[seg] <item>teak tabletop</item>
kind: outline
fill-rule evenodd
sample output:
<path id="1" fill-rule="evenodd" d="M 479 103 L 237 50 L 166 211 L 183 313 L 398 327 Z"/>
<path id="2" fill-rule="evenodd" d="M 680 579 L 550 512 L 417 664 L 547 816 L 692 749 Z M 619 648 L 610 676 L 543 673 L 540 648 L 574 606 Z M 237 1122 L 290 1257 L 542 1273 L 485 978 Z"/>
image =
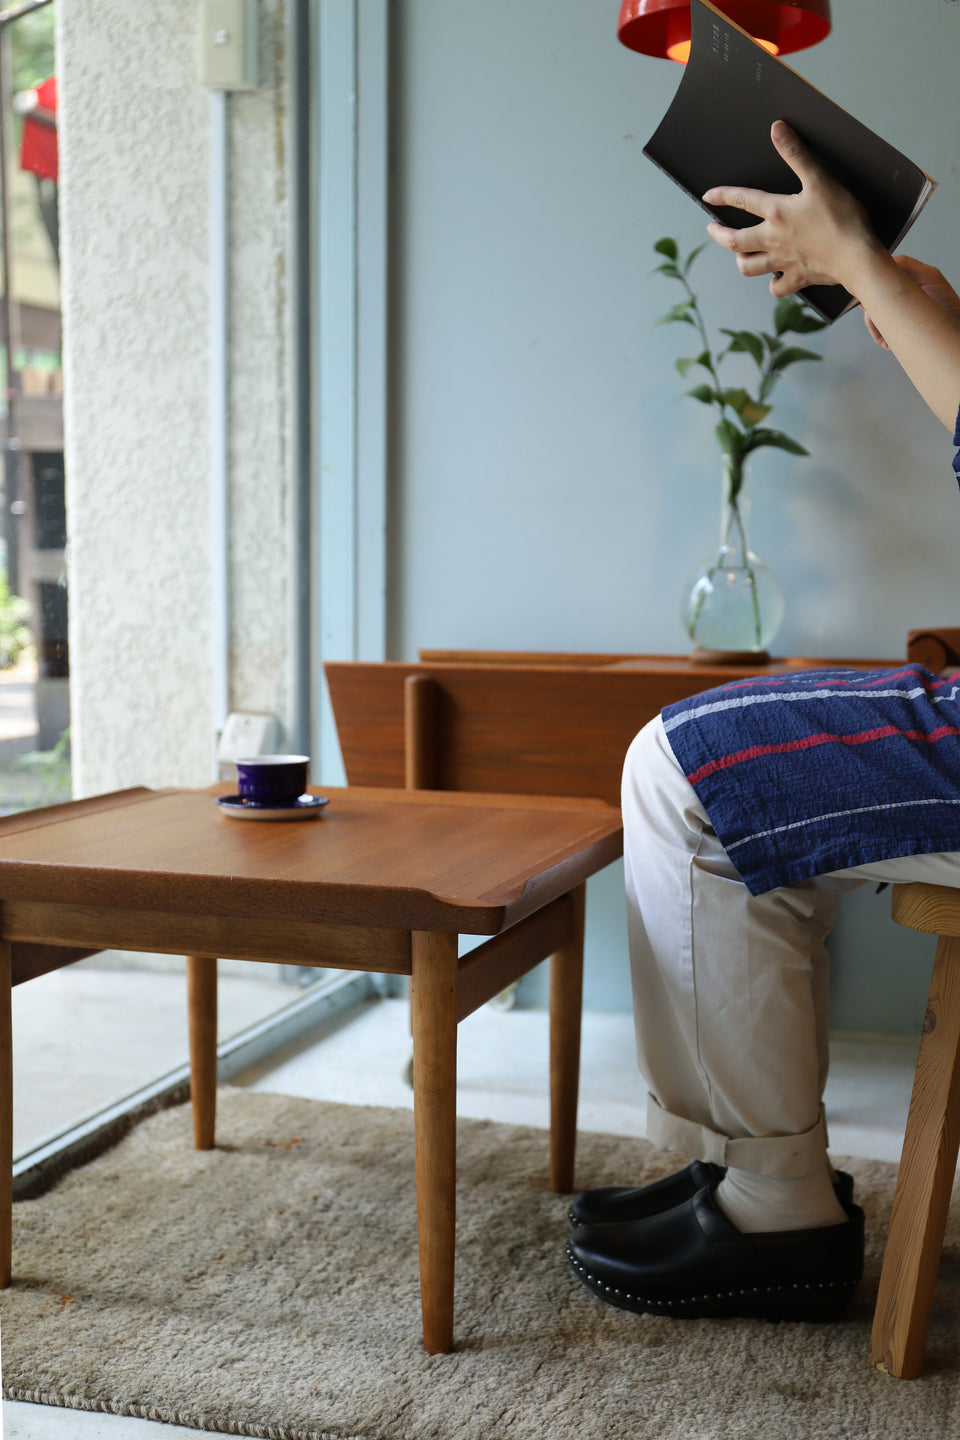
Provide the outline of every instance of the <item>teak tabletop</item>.
<path id="1" fill-rule="evenodd" d="M 225 957 L 410 975 L 417 1193 L 424 1345 L 433 1353 L 453 1348 L 456 1031 L 458 1022 L 542 960 L 551 956 L 551 1184 L 556 1191 L 572 1189 L 578 1079 L 585 881 L 623 853 L 620 811 L 601 800 L 351 788 L 323 790 L 331 802 L 319 818 L 295 823 L 243 823 L 225 815 L 213 801 L 232 787 L 223 785 L 200 791 L 134 789 L 0 820 L 0 1286 L 11 1279 L 12 1053 L 10 987 L 99 950 L 116 948 L 186 954 L 194 1136 L 199 1149 L 214 1145 L 216 1097 L 216 960 Z M 460 959 L 459 934 L 493 937 Z"/>
<path id="2" fill-rule="evenodd" d="M 620 815 L 600 800 L 324 788 L 331 802 L 319 818 L 297 823 L 243 824 L 222 814 L 212 799 L 231 787 L 222 785 L 203 792 L 134 790 L 0 820 L 0 899 L 220 914 L 484 934 L 497 934 L 620 854 Z M 14 939 L 0 919 L 0 935 Z"/>

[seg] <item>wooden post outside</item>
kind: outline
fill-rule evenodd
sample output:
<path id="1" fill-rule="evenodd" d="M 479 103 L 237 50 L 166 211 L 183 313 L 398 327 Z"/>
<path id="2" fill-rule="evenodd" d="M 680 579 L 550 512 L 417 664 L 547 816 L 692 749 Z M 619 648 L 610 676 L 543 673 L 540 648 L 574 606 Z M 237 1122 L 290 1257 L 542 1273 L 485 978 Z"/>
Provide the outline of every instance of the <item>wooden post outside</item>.
<path id="1" fill-rule="evenodd" d="M 213 1149 L 215 1142 L 217 1070 L 217 958 L 207 956 L 188 956 L 186 961 L 187 971 L 188 1018 L 194 1140 L 195 1148 L 201 1150 Z"/>
<path id="2" fill-rule="evenodd" d="M 450 1352 L 453 1347 L 456 1152 L 457 935 L 416 932 L 412 934 L 412 984 L 413 1072 L 417 1208 L 424 1347 L 430 1354 Z"/>
<path id="3" fill-rule="evenodd" d="M 550 1183 L 552 1191 L 564 1193 L 574 1189 L 574 1173 L 580 1057 L 585 899 L 586 886 L 582 883 L 570 893 L 573 909 L 571 939 L 550 958 Z"/>
<path id="4" fill-rule="evenodd" d="M 0 942 L 0 1289 L 9 1286 L 12 1276 L 12 1179 L 13 1135 L 13 1076 L 11 995 L 12 991 L 11 948 L 9 943 Z"/>
<path id="5" fill-rule="evenodd" d="M 428 676 L 415 674 L 405 677 L 404 689 L 405 789 L 436 789 L 436 713 L 437 687 L 435 681 Z"/>
<path id="6" fill-rule="evenodd" d="M 960 1141 L 960 937 L 942 936 L 939 940 L 915 1076 L 874 1317 L 869 1357 L 870 1363 L 898 1378 L 913 1379 L 921 1372 Z"/>

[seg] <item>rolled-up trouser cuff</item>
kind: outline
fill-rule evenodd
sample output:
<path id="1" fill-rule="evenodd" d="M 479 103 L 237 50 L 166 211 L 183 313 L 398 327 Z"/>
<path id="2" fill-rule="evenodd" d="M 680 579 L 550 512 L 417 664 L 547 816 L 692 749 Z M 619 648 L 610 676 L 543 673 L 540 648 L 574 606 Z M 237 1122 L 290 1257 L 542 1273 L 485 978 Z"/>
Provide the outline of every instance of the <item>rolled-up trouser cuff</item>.
<path id="1" fill-rule="evenodd" d="M 649 1094 L 647 1112 L 647 1136 L 658 1147 L 706 1162 L 765 1175 L 792 1177 L 813 1173 L 824 1166 L 828 1141 L 825 1115 L 822 1105 L 816 1125 L 801 1134 L 782 1136 L 732 1138 L 667 1111 Z"/>

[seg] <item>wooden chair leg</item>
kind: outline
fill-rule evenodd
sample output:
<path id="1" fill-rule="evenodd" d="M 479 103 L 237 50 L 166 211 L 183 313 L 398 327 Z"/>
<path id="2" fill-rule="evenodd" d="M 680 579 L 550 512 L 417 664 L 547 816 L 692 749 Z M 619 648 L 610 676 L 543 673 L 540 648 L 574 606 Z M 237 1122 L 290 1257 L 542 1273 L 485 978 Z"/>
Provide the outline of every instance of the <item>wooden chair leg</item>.
<path id="1" fill-rule="evenodd" d="M 423 1340 L 428 1353 L 446 1353 L 453 1349 L 456 1149 L 457 958 L 457 935 L 413 932 L 412 941 L 411 1011 L 413 1034 L 413 1070 L 416 1182 Z"/>
<path id="2" fill-rule="evenodd" d="M 217 958 L 205 956 L 187 956 L 187 973 L 188 1019 L 194 1140 L 195 1148 L 200 1150 L 213 1149 L 215 1142 L 217 1067 Z"/>
<path id="3" fill-rule="evenodd" d="M 944 936 L 939 939 L 881 1275 L 870 1346 L 869 1361 L 895 1377 L 915 1379 L 921 1372 L 960 1139 L 960 938 Z"/>
<path id="4" fill-rule="evenodd" d="M 573 905 L 573 929 L 569 942 L 550 959 L 550 1183 L 552 1191 L 564 1193 L 574 1189 L 574 1174 L 580 1057 L 585 900 L 585 884 L 570 892 Z"/>
<path id="5" fill-rule="evenodd" d="M 0 1287 L 8 1287 L 12 1277 L 12 1186 L 13 1118 L 12 1027 L 11 1006 L 11 949 L 9 944 L 0 942 Z"/>

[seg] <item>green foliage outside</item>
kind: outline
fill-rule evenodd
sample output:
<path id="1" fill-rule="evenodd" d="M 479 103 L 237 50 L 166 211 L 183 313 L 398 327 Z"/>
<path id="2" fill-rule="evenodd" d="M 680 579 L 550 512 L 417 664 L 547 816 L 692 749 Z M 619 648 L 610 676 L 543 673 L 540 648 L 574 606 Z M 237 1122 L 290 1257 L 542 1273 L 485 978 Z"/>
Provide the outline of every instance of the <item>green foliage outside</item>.
<path id="1" fill-rule="evenodd" d="M 10 592 L 6 572 L 0 569 L 0 669 L 9 668 L 24 659 L 32 658 L 34 642 L 32 633 L 27 622 L 32 608 L 27 600 Z"/>
<path id="2" fill-rule="evenodd" d="M 784 335 L 812 333 L 826 328 L 826 323 L 811 313 L 797 297 L 786 297 L 776 302 L 773 315 L 773 333 L 720 329 L 728 341 L 722 349 L 711 345 L 699 304 L 688 278 L 695 260 L 708 245 L 702 245 L 682 257 L 676 239 L 661 238 L 653 248 L 663 259 L 656 272 L 680 283 L 686 296 L 655 323 L 691 325 L 697 331 L 702 347 L 695 356 L 676 360 L 676 368 L 683 377 L 699 366 L 710 378 L 684 393 L 715 409 L 720 417 L 714 431 L 725 460 L 726 501 L 736 509 L 746 458 L 761 447 L 772 447 L 800 456 L 809 454 L 803 446 L 783 432 L 763 425 L 772 408 L 771 393 L 786 369 L 797 362 L 820 360 L 821 355 L 783 340 Z M 756 389 L 725 385 L 720 374 L 729 356 L 750 355 L 758 370 Z"/>
<path id="3" fill-rule="evenodd" d="M 32 782 L 22 800 L 23 809 L 47 806 L 70 800 L 72 795 L 69 736 L 69 729 L 62 733 L 56 745 L 50 750 L 31 751 L 18 757 L 10 765 L 11 771 L 22 774 Z"/>
<path id="4" fill-rule="evenodd" d="M 50 4 L 22 17 L 9 27 L 10 47 L 13 88 L 15 93 L 35 87 L 55 73 L 54 46 L 54 5 Z"/>

